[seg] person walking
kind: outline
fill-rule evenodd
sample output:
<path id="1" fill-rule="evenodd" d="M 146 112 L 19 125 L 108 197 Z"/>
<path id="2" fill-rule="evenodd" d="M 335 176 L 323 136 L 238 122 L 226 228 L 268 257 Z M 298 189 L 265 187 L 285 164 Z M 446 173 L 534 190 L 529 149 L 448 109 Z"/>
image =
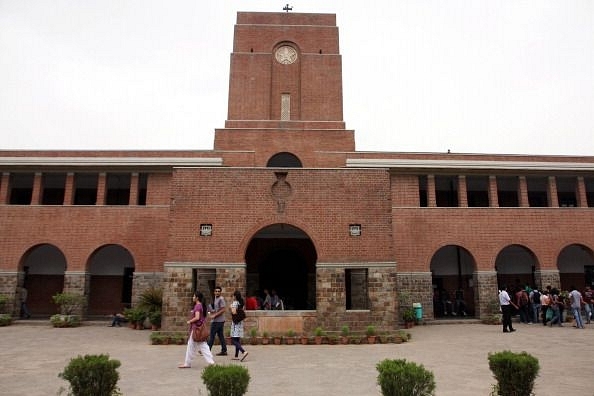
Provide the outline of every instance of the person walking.
<path id="1" fill-rule="evenodd" d="M 244 335 L 243 323 L 245 316 L 242 317 L 237 321 L 233 319 L 231 324 L 231 329 L 230 333 L 231 339 L 235 347 L 235 352 L 233 360 L 237 360 L 244 361 L 248 354 L 243 348 L 241 344 L 241 339 Z M 236 290 L 233 295 L 233 302 L 231 303 L 230 310 L 233 318 L 237 316 L 238 312 L 244 309 L 244 301 L 239 290 Z M 241 357 L 239 357 L 239 352 L 241 352 Z"/>
<path id="2" fill-rule="evenodd" d="M 594 299 L 594 295 L 592 291 L 590 286 L 586 286 L 583 294 L 585 314 L 586 318 L 586 323 L 590 325 L 592 315 Z"/>
<path id="3" fill-rule="evenodd" d="M 221 295 L 223 289 L 219 286 L 215 286 L 214 293 L 215 297 L 212 306 L 212 312 L 210 312 L 211 324 L 211 328 L 208 343 L 209 349 L 212 349 L 214 343 L 215 337 L 217 335 L 221 346 L 221 351 L 215 355 L 220 356 L 227 356 L 227 346 L 225 341 L 224 330 L 225 316 L 226 304 L 224 299 Z"/>
<path id="4" fill-rule="evenodd" d="M 576 327 L 579 328 L 584 329 L 583 321 L 581 315 L 581 307 L 584 302 L 582 295 L 576 288 L 573 284 L 570 288 L 571 292 L 569 294 L 570 301 L 571 305 L 571 309 L 576 323 Z"/>
<path id="5" fill-rule="evenodd" d="M 517 331 L 513 328 L 511 319 L 512 313 L 512 306 L 518 308 L 516 304 L 512 301 L 508 293 L 507 287 L 505 284 L 499 294 L 499 299 L 502 312 L 502 317 L 503 331 L 504 333 Z"/>
<path id="6" fill-rule="evenodd" d="M 20 317 L 22 318 L 29 319 L 31 316 L 30 312 L 27 305 L 28 292 L 26 288 L 24 286 L 20 288 L 19 300 L 20 298 Z"/>
<path id="7" fill-rule="evenodd" d="M 205 342 L 197 342 L 193 340 L 192 334 L 194 329 L 202 325 L 208 325 L 204 323 L 206 319 L 206 311 L 204 301 L 204 295 L 200 292 L 196 291 L 193 296 L 194 307 L 191 311 L 191 315 L 189 319 L 186 323 L 190 325 L 188 341 L 187 346 L 184 363 L 180 364 L 177 368 L 190 368 L 194 356 L 198 351 L 203 357 L 209 366 L 214 364 L 213 356 L 207 343 Z"/>

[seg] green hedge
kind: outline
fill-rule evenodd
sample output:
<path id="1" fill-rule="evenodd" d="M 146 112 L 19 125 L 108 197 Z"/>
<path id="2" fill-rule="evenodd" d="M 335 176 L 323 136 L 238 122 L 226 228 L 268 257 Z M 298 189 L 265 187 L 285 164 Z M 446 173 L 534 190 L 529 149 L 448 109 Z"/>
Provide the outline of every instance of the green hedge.
<path id="1" fill-rule="evenodd" d="M 435 388 L 436 386 L 433 373 L 425 369 L 423 365 L 418 365 L 412 362 L 408 362 L 404 359 L 392 360 L 386 359 L 378 363 L 376 367 L 379 372 L 377 380 L 383 396 L 427 396 L 434 395 Z"/>
<path id="2" fill-rule="evenodd" d="M 206 366 L 202 373 L 202 379 L 205 384 L 210 396 L 243 396 L 247 391 L 250 378 L 248 371 L 245 367 L 237 365 L 215 365 Z"/>
<path id="3" fill-rule="evenodd" d="M 102 355 L 86 355 L 83 357 L 79 355 L 77 358 L 73 358 L 63 371 L 58 376 L 70 382 L 70 391 L 67 395 L 78 396 L 108 396 L 121 395 L 117 386 L 119 375 L 117 371 L 121 364 L 119 360 L 110 360 L 108 355 L 100 354 Z"/>
<path id="4" fill-rule="evenodd" d="M 539 370 L 540 369 L 538 360 L 534 357 L 525 352 L 518 353 L 514 353 L 510 351 L 504 351 L 495 353 L 489 353 L 488 357 L 489 363 L 489 367 L 493 373 L 498 383 L 494 386 L 494 390 L 493 394 L 505 396 L 530 396 Z"/>

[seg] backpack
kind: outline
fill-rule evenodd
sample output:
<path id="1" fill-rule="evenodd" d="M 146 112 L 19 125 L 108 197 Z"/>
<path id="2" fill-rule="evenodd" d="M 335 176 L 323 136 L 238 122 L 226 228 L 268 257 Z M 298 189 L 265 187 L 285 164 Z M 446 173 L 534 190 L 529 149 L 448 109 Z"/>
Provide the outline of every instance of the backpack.
<path id="1" fill-rule="evenodd" d="M 532 297 L 533 304 L 540 304 L 540 299 L 541 295 L 539 291 L 534 289 Z"/>

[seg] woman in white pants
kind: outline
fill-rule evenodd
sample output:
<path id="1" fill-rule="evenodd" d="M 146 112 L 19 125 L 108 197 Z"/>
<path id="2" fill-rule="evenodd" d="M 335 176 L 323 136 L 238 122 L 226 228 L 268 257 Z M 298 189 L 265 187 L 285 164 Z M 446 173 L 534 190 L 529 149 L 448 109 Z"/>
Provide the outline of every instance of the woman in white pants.
<path id="1" fill-rule="evenodd" d="M 191 317 L 187 322 L 190 326 L 188 341 L 184 363 L 179 365 L 178 368 L 190 368 L 194 355 L 199 351 L 207 363 L 210 365 L 214 364 L 213 356 L 206 341 L 202 342 L 195 342 L 192 337 L 192 333 L 195 327 L 201 326 L 206 319 L 206 311 L 204 302 L 204 297 L 202 293 L 196 291 L 193 296 L 193 301 L 195 304 L 191 312 Z"/>

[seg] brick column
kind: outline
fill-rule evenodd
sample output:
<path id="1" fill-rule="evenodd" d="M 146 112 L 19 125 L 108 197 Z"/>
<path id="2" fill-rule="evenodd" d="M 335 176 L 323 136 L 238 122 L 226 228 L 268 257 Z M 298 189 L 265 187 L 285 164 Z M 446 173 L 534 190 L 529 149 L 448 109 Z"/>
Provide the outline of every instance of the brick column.
<path id="1" fill-rule="evenodd" d="M 0 204 L 4 205 L 9 203 L 8 191 L 10 174 L 8 173 L 2 173 L 2 178 L 0 182 Z"/>
<path id="2" fill-rule="evenodd" d="M 499 207 L 498 200 L 498 189 L 496 176 L 490 174 L 489 179 L 489 192 L 488 190 L 489 198 L 489 206 L 492 207 Z"/>
<path id="3" fill-rule="evenodd" d="M 549 176 L 548 179 L 548 189 L 549 207 L 559 207 L 558 197 L 556 185 L 556 178 L 553 176 Z"/>
<path id="4" fill-rule="evenodd" d="M 106 173 L 102 172 L 103 173 L 99 173 L 98 179 L 97 194 L 96 201 L 96 205 L 105 205 L 106 201 Z"/>
<path id="5" fill-rule="evenodd" d="M 42 173 L 36 172 L 34 175 L 32 194 L 31 201 L 31 205 L 40 205 L 42 201 Z"/>
<path id="6" fill-rule="evenodd" d="M 436 207 L 436 201 L 435 180 L 435 176 L 433 175 L 427 175 L 427 190 L 428 202 L 427 206 L 430 207 Z"/>
<path id="7" fill-rule="evenodd" d="M 129 197 L 129 201 L 128 205 L 138 205 L 138 190 L 139 174 L 135 172 L 136 173 L 132 173 L 131 178 L 130 192 Z"/>
<path id="8" fill-rule="evenodd" d="M 529 207 L 527 181 L 525 176 L 519 176 L 518 180 L 519 184 L 519 206 L 522 207 Z"/>
<path id="9" fill-rule="evenodd" d="M 579 176 L 577 177 L 576 186 L 576 190 L 577 206 L 580 207 L 588 207 L 588 206 L 585 183 L 583 176 Z"/>
<path id="10" fill-rule="evenodd" d="M 468 207 L 468 203 L 466 177 L 465 175 L 459 175 L 458 178 L 458 206 L 461 207 Z"/>
<path id="11" fill-rule="evenodd" d="M 66 176 L 65 187 L 64 196 L 64 200 L 63 205 L 72 205 L 74 201 L 74 173 L 69 172 Z"/>

